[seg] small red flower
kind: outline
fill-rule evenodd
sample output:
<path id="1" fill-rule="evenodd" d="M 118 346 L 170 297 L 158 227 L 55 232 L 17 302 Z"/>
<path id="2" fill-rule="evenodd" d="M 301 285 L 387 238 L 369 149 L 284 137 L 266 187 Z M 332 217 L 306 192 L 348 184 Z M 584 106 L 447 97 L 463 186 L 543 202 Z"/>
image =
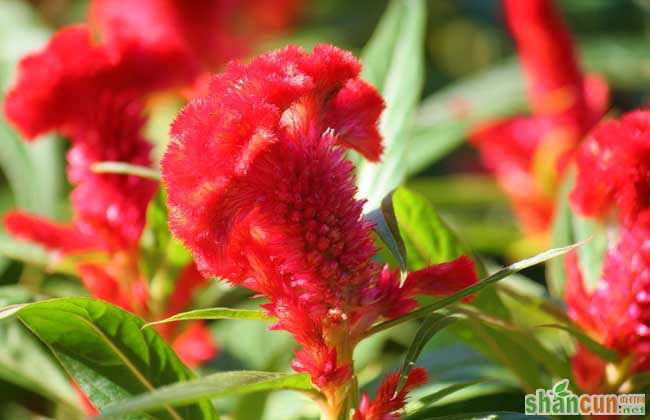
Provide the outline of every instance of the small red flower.
<path id="1" fill-rule="evenodd" d="M 401 417 L 397 413 L 406 405 L 406 398 L 409 392 L 427 382 L 427 374 L 425 369 L 419 368 L 413 368 L 409 374 L 402 388 L 397 393 L 397 388 L 401 375 L 397 372 L 389 374 L 384 380 L 380 387 L 374 400 L 370 400 L 366 393 L 363 397 L 360 406 L 355 413 L 354 420 L 397 420 Z"/>
<path id="2" fill-rule="evenodd" d="M 336 403 L 338 393 L 351 376 L 351 350 L 370 324 L 382 316 L 399 315 L 402 303 L 412 309 L 416 293 L 451 293 L 477 280 L 469 259 L 434 267 L 410 275 L 404 284 L 388 270 L 382 271 L 372 258 L 376 251 L 372 236 L 372 226 L 361 218 L 363 202 L 357 199 L 352 164 L 344 158 L 345 148 L 351 148 L 372 160 L 378 160 L 382 149 L 376 123 L 384 105 L 376 90 L 358 78 L 361 65 L 350 53 L 322 44 L 309 54 L 294 46 L 260 56 L 247 65 L 234 63 L 211 81 L 208 95 L 190 102 L 172 126 L 172 141 L 162 161 L 162 174 L 168 190 L 171 230 L 190 248 L 203 275 L 218 276 L 251 289 L 269 298 L 266 310 L 279 319 L 274 328 L 289 331 L 301 345 L 293 365 L 297 371 L 310 373 L 313 381 Z"/>
<path id="3" fill-rule="evenodd" d="M 576 152 L 577 170 L 576 183 L 571 195 L 571 204 L 574 210 L 588 217 L 596 217 L 607 223 L 613 222 L 618 230 L 618 237 L 609 248 L 604 258 L 602 276 L 595 290 L 589 290 L 584 284 L 577 254 L 570 254 L 566 261 L 567 277 L 565 295 L 570 317 L 603 344 L 616 350 L 624 357 L 632 356 L 631 372 L 650 370 L 650 214 L 648 196 L 650 192 L 650 111 L 640 110 L 626 114 L 619 119 L 603 123 L 596 128 Z M 586 390 L 597 390 L 604 377 L 605 362 L 597 362 L 597 357 L 582 348 L 574 358 L 573 362 L 576 378 Z M 611 213 L 616 218 L 608 218 Z"/>
<path id="4" fill-rule="evenodd" d="M 608 100 L 608 87 L 599 77 L 582 75 L 570 33 L 552 0 L 532 0 L 528 1 L 504 0 L 506 19 L 513 35 L 528 84 L 528 95 L 533 113 L 531 117 L 515 117 L 479 125 L 471 135 L 471 140 L 478 147 L 484 165 L 495 173 L 498 181 L 511 198 L 524 229 L 531 234 L 547 232 L 551 224 L 558 172 L 560 176 L 574 148 L 604 113 Z"/>
<path id="5" fill-rule="evenodd" d="M 650 110 L 638 110 L 628 113 L 619 119 L 603 123 L 594 130 L 587 141 L 581 146 L 576 156 L 578 175 L 575 188 L 571 196 L 571 204 L 584 215 L 595 217 L 604 217 L 611 209 L 616 208 L 623 223 L 640 223 L 646 225 L 650 222 Z"/>
<path id="6" fill-rule="evenodd" d="M 618 242 L 609 249 L 605 257 L 602 277 L 596 289 L 589 292 L 584 284 L 578 264 L 578 254 L 573 254 L 566 260 L 568 276 L 565 294 L 570 316 L 577 323 L 593 335 L 596 340 L 617 351 L 623 356 L 633 356 L 631 372 L 650 371 L 650 228 L 636 225 L 622 228 Z M 597 378 L 602 378 L 603 373 L 595 369 L 591 375 L 586 375 L 581 366 L 594 365 L 593 358 L 579 352 L 573 365 L 582 379 L 583 385 L 593 388 Z"/>

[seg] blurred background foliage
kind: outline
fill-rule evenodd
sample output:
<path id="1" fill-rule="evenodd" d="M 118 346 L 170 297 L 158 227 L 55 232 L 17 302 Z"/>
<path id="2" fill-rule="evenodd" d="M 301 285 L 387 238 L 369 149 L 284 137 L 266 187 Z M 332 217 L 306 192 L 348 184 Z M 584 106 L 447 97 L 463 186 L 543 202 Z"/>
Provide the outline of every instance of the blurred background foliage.
<path id="1" fill-rule="evenodd" d="M 513 52 L 513 45 L 505 28 L 498 0 L 428 0 L 427 5 L 425 83 L 414 129 L 403 163 L 409 176 L 407 186 L 424 196 L 468 245 L 499 263 L 536 252 L 536 245 L 522 240 L 505 197 L 493 181 L 481 168 L 474 150 L 464 143 L 467 128 L 481 119 L 518 113 L 527 108 L 522 80 Z M 650 84 L 650 0 L 565 0 L 558 2 L 579 43 L 585 68 L 605 74 L 613 89 L 613 115 L 648 103 Z M 67 196 L 70 188 L 64 174 L 64 155 L 67 144 L 54 136 L 27 145 L 0 115 L 0 213 L 15 207 L 62 220 L 68 219 Z M 425 411 L 416 411 L 409 419 L 463 411 L 465 406 L 476 412 L 483 409 L 520 410 L 523 400 L 516 377 L 484 355 L 457 340 L 458 332 L 443 331 L 427 344 L 420 363 L 430 371 L 432 383 L 414 396 L 429 394 L 446 383 L 498 377 L 498 384 L 487 383 L 469 387 L 442 400 Z M 75 399 L 61 372 L 46 376 L 49 382 L 58 382 L 54 396 L 43 383 L 44 372 L 53 369 L 46 350 L 16 323 L 2 323 L 0 333 L 0 418 L 29 418 L 29 411 L 66 419 L 66 402 Z M 61 26 L 85 20 L 87 0 L 0 0 L 0 95 L 4 95 L 15 74 L 16 61 L 23 55 L 45 44 L 50 34 Z M 290 32 L 257 47 L 259 52 L 294 42 L 308 48 L 321 41 L 359 52 L 370 37 L 388 2 L 383 0 L 305 0 L 301 18 Z M 266 333 L 266 325 L 244 321 L 221 321 L 210 324 L 221 349 L 218 359 L 202 368 L 205 372 L 236 369 L 285 370 L 292 356 L 292 339 L 283 332 Z M 36 298 L 87 294 L 75 278 L 62 271 L 55 274 L 37 267 L 48 259 L 39 248 L 13 242 L 0 232 L 0 306 Z M 241 419 L 285 419 L 312 418 L 318 415 L 307 399 L 285 391 L 272 394 L 260 393 L 218 401 L 219 407 Z M 381 333 L 362 343 L 356 355 L 361 381 L 369 391 L 375 388 L 380 374 L 397 366 L 417 327 L 408 325 Z M 182 103 L 178 98 L 163 97 L 151 101 L 152 116 L 147 131 L 161 153 L 167 138 L 168 125 Z M 199 306 L 252 306 L 245 293 L 215 285 L 199 299 Z M 508 284 L 539 296 L 545 293 L 543 267 L 525 273 L 535 281 L 515 277 Z M 513 317 L 535 317 L 520 303 Z M 22 372 L 19 382 L 13 368 Z"/>

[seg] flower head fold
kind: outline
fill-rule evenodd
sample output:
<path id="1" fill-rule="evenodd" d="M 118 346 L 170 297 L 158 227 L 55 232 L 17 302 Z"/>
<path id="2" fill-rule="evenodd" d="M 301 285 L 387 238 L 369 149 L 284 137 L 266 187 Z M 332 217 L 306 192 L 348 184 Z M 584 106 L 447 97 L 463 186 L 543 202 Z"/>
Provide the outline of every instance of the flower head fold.
<path id="1" fill-rule="evenodd" d="M 609 121 L 598 126 L 579 150 L 576 156 L 578 175 L 576 186 L 571 196 L 572 205 L 583 214 L 593 217 L 603 217 L 611 208 L 616 208 L 623 223 L 639 223 L 650 226 L 650 110 L 638 110 L 627 114 L 618 120 Z"/>

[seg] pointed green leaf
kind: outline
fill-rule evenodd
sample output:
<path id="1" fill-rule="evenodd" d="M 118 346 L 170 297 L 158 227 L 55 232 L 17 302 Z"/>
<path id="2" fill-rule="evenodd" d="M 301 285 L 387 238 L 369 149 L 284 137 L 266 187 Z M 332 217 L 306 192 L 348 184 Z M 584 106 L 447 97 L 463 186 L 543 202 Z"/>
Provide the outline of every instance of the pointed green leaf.
<path id="1" fill-rule="evenodd" d="M 173 237 L 169 229 L 167 219 L 168 211 L 164 191 L 161 187 L 147 207 L 146 224 L 140 239 L 140 268 L 144 276 L 150 279 L 149 293 L 150 291 L 149 308 L 153 314 L 164 314 L 169 297 L 175 291 L 175 284 L 179 279 L 182 272 L 192 260 L 191 255 L 177 239 Z"/>
<path id="2" fill-rule="evenodd" d="M 534 415 L 527 415 L 522 413 L 510 412 L 483 412 L 479 413 L 458 414 L 441 417 L 434 417 L 428 420 L 551 420 L 547 417 Z"/>
<path id="3" fill-rule="evenodd" d="M 419 398 L 419 402 L 427 404 L 432 404 L 452 394 L 469 387 L 475 385 L 485 382 L 480 380 L 475 381 L 470 381 L 453 384 L 446 387 L 434 393 L 427 395 L 423 397 Z"/>
<path id="4" fill-rule="evenodd" d="M 432 264 L 450 261 L 462 255 L 471 255 L 470 251 L 447 225 L 433 207 L 428 203 L 426 199 L 404 187 L 400 187 L 392 193 L 392 200 L 399 229 L 406 251 L 408 269 L 417 270 Z M 479 261 L 475 259 L 478 265 L 479 272 L 484 271 Z"/>
<path id="5" fill-rule="evenodd" d="M 24 305 L 17 302 L 29 302 L 33 297 L 29 292 L 17 286 L 2 286 L 0 290 L 0 305 L 11 305 L 11 312 L 6 307 L 0 310 L 0 379 L 12 383 L 39 394 L 74 411 L 81 413 L 81 408 L 75 392 L 62 369 L 47 349 L 16 319 L 3 319 L 20 309 Z"/>
<path id="6" fill-rule="evenodd" d="M 229 319 L 233 320 L 237 319 L 244 320 L 253 320 L 270 322 L 275 320 L 275 318 L 267 315 L 262 310 L 246 309 L 216 308 L 206 308 L 180 313 L 165 319 L 145 324 L 144 327 L 171 322 L 193 320 L 208 320 Z"/>
<path id="7" fill-rule="evenodd" d="M 64 190 L 65 182 L 63 150 L 63 142 L 53 136 L 42 136 L 36 141 L 28 143 L 6 121 L 4 113 L 0 112 L 0 169 L 6 178 L 14 196 L 16 206 L 23 210 L 49 217 L 60 216 L 60 200 Z M 0 49 L 2 56 L 0 62 L 0 93 L 6 92 L 15 74 L 18 60 L 26 54 L 43 45 L 49 37 L 49 30 L 44 27 L 39 15 L 34 8 L 23 2 L 15 0 L 5 0 L 2 4 L 2 13 L 0 13 Z M 4 98 L 0 97 L 0 103 Z"/>
<path id="8" fill-rule="evenodd" d="M 148 179 L 159 181 L 161 177 L 159 172 L 149 167 L 141 166 L 115 161 L 105 161 L 103 162 L 97 162 L 91 165 L 91 170 L 96 173 L 109 173 L 127 175 L 131 175 Z"/>
<path id="9" fill-rule="evenodd" d="M 570 334 L 591 352 L 597 355 L 604 360 L 611 362 L 616 362 L 620 361 L 620 357 L 618 353 L 597 342 L 577 328 L 569 325 L 555 324 L 545 324 L 537 326 L 539 328 L 554 328 L 564 330 Z"/>
<path id="10" fill-rule="evenodd" d="M 574 174 L 570 172 L 562 185 L 559 192 L 555 210 L 551 236 L 551 245 L 554 247 L 566 246 L 577 241 L 573 233 L 573 218 L 569 202 L 569 196 L 574 184 Z M 566 281 L 566 275 L 564 257 L 547 261 L 547 282 L 551 293 L 557 297 L 562 297 L 564 292 L 564 285 Z"/>
<path id="11" fill-rule="evenodd" d="M 378 87 L 387 104 L 379 123 L 379 129 L 384 141 L 384 152 L 380 163 L 372 163 L 362 159 L 358 164 L 358 184 L 360 197 L 367 198 L 368 209 L 378 207 L 382 199 L 405 179 L 406 171 L 403 159 L 407 148 L 415 112 L 420 96 L 424 80 L 424 41 L 426 17 L 426 6 L 424 0 L 413 0 L 407 1 L 393 0 L 384 20 L 385 24 L 380 26 L 370 42 L 366 56 L 374 58 L 367 65 L 381 67 L 368 69 L 365 74 L 378 74 L 375 83 L 381 83 Z M 390 57 L 388 67 L 378 56 Z M 388 69 L 383 83 L 379 81 L 386 68 Z M 399 13 L 399 23 L 396 29 L 394 21 Z"/>
<path id="12" fill-rule="evenodd" d="M 458 302 L 464 298 L 483 289 L 489 285 L 497 282 L 512 274 L 545 261 L 565 254 L 582 245 L 581 243 L 566 247 L 548 250 L 527 259 L 522 260 L 500 270 L 475 284 L 460 291 L 448 297 L 442 298 L 431 304 L 422 307 L 408 314 L 398 318 L 375 325 L 367 332 L 366 336 L 368 336 L 400 324 L 409 320 L 420 318 L 445 307 Z"/>
<path id="13" fill-rule="evenodd" d="M 113 404 L 103 411 L 103 418 L 111 418 L 135 412 L 157 410 L 167 405 L 174 406 L 191 403 L 206 398 L 214 398 L 229 395 L 237 395 L 266 390 L 292 390 L 308 392 L 316 392 L 311 383 L 309 375 L 305 374 L 296 374 L 250 371 L 236 371 L 234 372 L 220 372 L 187 382 L 169 385 L 149 393 L 138 396 L 126 401 Z"/>
<path id="14" fill-rule="evenodd" d="M 399 393 L 406 382 L 408 377 L 425 345 L 428 343 L 435 334 L 454 322 L 458 319 L 458 316 L 447 316 L 435 314 L 431 314 L 423 321 L 419 328 L 406 353 L 400 372 L 400 376 L 398 385 L 395 393 Z"/>
<path id="15" fill-rule="evenodd" d="M 389 52 L 393 50 L 398 39 L 402 23 L 402 19 L 405 9 L 405 2 L 398 0 L 391 0 L 388 5 L 370 40 L 368 41 L 361 54 L 361 62 L 363 63 L 362 78 L 370 83 L 380 91 L 382 91 L 390 69 L 392 56 Z"/>
<path id="16" fill-rule="evenodd" d="M 583 277 L 586 290 L 590 292 L 596 289 L 599 282 L 602 276 L 602 269 L 606 252 L 608 248 L 608 239 L 605 225 L 597 220 L 583 217 L 575 213 L 572 213 L 574 236 L 577 241 L 586 241 L 585 245 L 577 250 L 578 256 L 578 261 Z"/>
<path id="17" fill-rule="evenodd" d="M 372 211 L 364 217 L 374 224 L 375 231 L 387 247 L 398 262 L 403 273 L 407 272 L 407 253 L 398 224 L 395 213 L 393 202 L 393 194 L 392 192 L 383 199 L 379 208 Z"/>
<path id="18" fill-rule="evenodd" d="M 15 313 L 22 323 L 47 345 L 66 370 L 81 387 L 95 405 L 101 410 L 106 406 L 172 383 L 190 381 L 195 375 L 183 364 L 165 341 L 153 329 L 141 330 L 144 321 L 131 314 L 105 302 L 84 298 L 63 298 L 28 304 L 23 306 Z M 158 418 L 179 420 L 184 419 L 213 419 L 218 418 L 209 401 L 204 400 L 180 407 L 162 406 L 154 415 Z"/>

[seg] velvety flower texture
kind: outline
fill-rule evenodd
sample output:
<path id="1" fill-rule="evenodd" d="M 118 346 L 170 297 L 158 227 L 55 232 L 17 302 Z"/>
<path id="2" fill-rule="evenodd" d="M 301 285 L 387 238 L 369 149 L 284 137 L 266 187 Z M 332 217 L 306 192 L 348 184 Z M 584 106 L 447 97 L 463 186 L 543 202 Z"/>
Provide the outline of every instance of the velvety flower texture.
<path id="1" fill-rule="evenodd" d="M 211 81 L 208 95 L 190 102 L 172 125 L 172 141 L 162 161 L 163 180 L 168 189 L 171 230 L 191 249 L 199 269 L 207 276 L 217 276 L 252 289 L 270 300 L 265 310 L 279 319 L 275 327 L 289 331 L 302 346 L 292 366 L 298 371 L 310 372 L 313 381 L 327 395 L 329 408 L 336 410 L 346 396 L 346 385 L 352 374 L 352 349 L 370 325 L 380 317 L 395 317 L 413 308 L 416 293 L 449 293 L 477 281 L 472 264 L 466 257 L 410 274 L 401 285 L 398 273 L 380 267 L 371 259 L 376 251 L 372 235 L 372 226 L 361 218 L 363 202 L 355 198 L 354 167 L 344 156 L 347 147 L 372 160 L 378 160 L 383 146 L 376 125 L 384 103 L 374 88 L 358 78 L 361 65 L 351 54 L 327 45 L 318 45 L 311 54 L 292 46 L 257 57 L 250 65 L 234 63 Z"/>
<path id="2" fill-rule="evenodd" d="M 571 196 L 571 204 L 583 214 L 594 217 L 605 217 L 609 211 L 615 208 L 622 223 L 650 226 L 650 110 L 638 110 L 625 115 L 618 120 L 613 120 L 601 125 L 591 133 L 590 137 L 577 154 L 578 178 L 575 188 Z"/>
<path id="3" fill-rule="evenodd" d="M 59 31 L 42 50 L 20 60 L 17 82 L 7 95 L 4 105 L 7 118 L 29 139 L 53 130 L 64 135 L 73 143 L 67 155 L 67 176 L 74 188 L 71 194 L 73 220 L 69 223 L 59 223 L 18 211 L 9 212 L 5 217 L 6 230 L 14 236 L 41 244 L 60 258 L 73 254 L 100 253 L 100 260 L 77 258 L 76 269 L 84 285 L 92 295 L 145 317 L 149 316 L 147 283 L 138 269 L 138 245 L 145 222 L 146 209 L 157 188 L 156 182 L 135 176 L 96 173 L 91 170 L 92 163 L 103 161 L 117 161 L 144 166 L 150 165 L 150 144 L 141 134 L 145 120 L 142 101 L 146 93 L 175 82 L 175 76 L 167 80 L 153 72 L 154 64 L 140 48 L 112 51 L 107 45 L 94 43 L 86 26 L 75 26 Z M 185 361 L 194 365 L 206 360 L 205 353 L 216 354 L 216 348 L 211 339 L 204 339 L 201 347 L 205 356 L 179 352 Z M 179 282 L 199 286 L 205 282 L 191 264 L 180 277 Z M 179 329 L 163 333 L 170 341 L 180 340 L 185 333 Z M 186 337 L 200 337 L 195 331 Z M 177 290 L 182 295 L 190 292 Z"/>
<path id="4" fill-rule="evenodd" d="M 618 120 L 609 121 L 596 128 L 577 153 L 577 181 L 571 197 L 571 203 L 574 209 L 586 216 L 599 218 L 617 229 L 617 237 L 609 247 L 605 256 L 601 280 L 593 291 L 587 290 L 581 273 L 577 254 L 572 254 L 566 261 L 568 278 L 565 293 L 570 316 L 600 342 L 618 351 L 623 356 L 632 357 L 628 372 L 650 371 L 650 226 L 648 193 L 650 189 L 650 111 L 641 110 L 626 114 Z M 586 390 L 597 391 L 602 390 L 605 373 L 605 363 L 582 347 L 573 360 L 575 376 Z"/>
<path id="5" fill-rule="evenodd" d="M 471 140 L 480 150 L 482 161 L 496 176 L 498 181 L 511 198 L 523 228 L 529 234 L 543 234 L 548 231 L 552 218 L 554 198 L 558 176 L 562 172 L 574 148 L 605 111 L 608 100 L 608 90 L 606 85 L 599 77 L 590 75 L 584 76 L 580 68 L 571 36 L 552 0 L 503 0 L 506 19 L 514 39 L 527 81 L 529 101 L 533 116 L 510 118 L 489 122 L 478 127 L 471 135 Z"/>

